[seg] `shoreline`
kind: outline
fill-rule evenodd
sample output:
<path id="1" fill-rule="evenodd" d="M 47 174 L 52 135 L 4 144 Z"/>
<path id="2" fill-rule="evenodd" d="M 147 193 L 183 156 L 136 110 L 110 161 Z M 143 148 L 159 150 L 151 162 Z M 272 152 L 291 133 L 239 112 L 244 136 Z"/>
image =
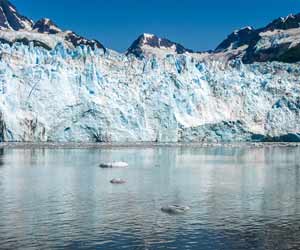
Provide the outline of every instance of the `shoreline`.
<path id="1" fill-rule="evenodd" d="M 92 148 L 90 149 L 123 148 L 144 148 L 167 147 L 177 148 L 188 147 L 200 148 L 221 147 L 225 147 L 229 148 L 238 147 L 256 148 L 263 147 L 300 147 L 300 142 L 251 142 L 213 143 L 176 143 L 154 143 L 150 142 L 126 143 L 74 143 L 70 142 L 66 143 L 57 143 L 45 142 L 41 143 L 19 142 L 4 142 L 0 144 L 0 149 L 10 148 L 15 149 L 41 149 L 45 148 L 54 149 L 87 149 Z"/>

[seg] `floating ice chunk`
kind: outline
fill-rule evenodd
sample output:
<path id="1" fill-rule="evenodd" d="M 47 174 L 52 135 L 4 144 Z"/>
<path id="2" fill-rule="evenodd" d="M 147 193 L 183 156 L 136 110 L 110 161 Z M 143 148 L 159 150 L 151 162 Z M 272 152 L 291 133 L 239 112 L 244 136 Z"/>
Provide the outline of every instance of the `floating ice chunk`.
<path id="1" fill-rule="evenodd" d="M 124 184 L 127 182 L 124 180 L 119 178 L 115 178 L 111 180 L 110 183 L 115 184 Z"/>
<path id="2" fill-rule="evenodd" d="M 100 167 L 103 168 L 124 168 L 128 167 L 128 163 L 124 162 L 112 162 L 110 163 L 104 163 L 100 164 Z"/>
<path id="3" fill-rule="evenodd" d="M 186 206 L 174 205 L 171 205 L 167 206 L 163 207 L 162 206 L 161 211 L 169 214 L 179 214 L 187 212 L 189 209 L 190 211 L 190 207 Z"/>

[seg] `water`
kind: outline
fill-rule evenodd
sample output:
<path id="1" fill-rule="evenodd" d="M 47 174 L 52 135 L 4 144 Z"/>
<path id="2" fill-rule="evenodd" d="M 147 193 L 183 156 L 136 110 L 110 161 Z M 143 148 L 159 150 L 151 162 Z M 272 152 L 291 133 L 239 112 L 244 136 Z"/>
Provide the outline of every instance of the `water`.
<path id="1" fill-rule="evenodd" d="M 272 147 L 260 148 L 238 147 L 233 148 L 219 147 L 204 148 L 196 147 L 160 147 L 146 148 L 133 148 L 99 149 L 1 149 L 0 154 L 0 249 L 101 249 L 105 250 L 128 249 L 196 249 L 211 250 L 273 249 L 300 249 L 300 147 Z M 162 213 L 159 208 L 168 204 L 178 204 L 191 206 L 191 210 L 185 214 L 174 216 Z M 127 161 L 131 166 L 127 169 L 100 169 L 97 165 L 103 161 Z M 108 183 L 112 178 L 125 178 L 128 184 L 117 186 Z"/>

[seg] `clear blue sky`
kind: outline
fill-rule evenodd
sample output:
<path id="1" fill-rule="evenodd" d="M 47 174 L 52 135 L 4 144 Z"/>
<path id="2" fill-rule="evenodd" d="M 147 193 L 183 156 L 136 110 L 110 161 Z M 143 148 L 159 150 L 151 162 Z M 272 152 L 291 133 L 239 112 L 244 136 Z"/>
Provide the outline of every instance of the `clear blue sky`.
<path id="1" fill-rule="evenodd" d="M 97 39 L 107 47 L 120 51 L 126 50 L 137 36 L 143 33 L 153 33 L 157 35 L 180 43 L 186 47 L 196 50 L 202 50 L 213 49 L 230 33 L 235 29 L 250 25 L 256 27 L 261 27 L 278 17 L 300 12 L 300 0 L 181 0 L 179 1 L 173 0 L 60 0 L 11 0 L 21 13 L 35 20 L 44 17 L 50 18 L 57 23 L 61 28 L 73 30 L 80 34 L 88 37 Z"/>

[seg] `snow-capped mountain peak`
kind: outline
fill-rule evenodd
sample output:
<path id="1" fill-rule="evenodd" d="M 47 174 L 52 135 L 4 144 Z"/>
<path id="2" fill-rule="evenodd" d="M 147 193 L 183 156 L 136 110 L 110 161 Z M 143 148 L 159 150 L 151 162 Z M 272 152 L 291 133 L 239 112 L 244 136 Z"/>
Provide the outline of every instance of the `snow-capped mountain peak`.
<path id="1" fill-rule="evenodd" d="M 251 26 L 247 26 L 245 27 L 244 27 L 240 29 L 235 30 L 234 33 L 237 34 L 241 33 L 242 32 L 248 32 L 246 31 L 251 32 L 254 28 Z"/>
<path id="2" fill-rule="evenodd" d="M 59 44 L 63 44 L 67 48 L 73 49 L 79 46 L 87 46 L 93 49 L 98 48 L 105 50 L 104 46 L 99 42 L 95 40 L 91 40 L 81 36 L 72 31 L 64 31 L 57 26 L 51 19 L 47 18 L 43 18 L 39 20 L 35 23 L 28 18 L 19 14 L 17 10 L 9 1 L 5 0 L 0 0 L 0 39 L 2 43 L 6 43 L 11 45 L 17 42 L 27 45 L 31 43 L 35 46 L 42 47 L 46 49 L 50 50 L 54 48 Z"/>
<path id="3" fill-rule="evenodd" d="M 216 51 L 220 51 L 229 50 L 235 49 L 245 45 L 249 45 L 250 42 L 256 39 L 257 39 L 258 34 L 257 34 L 256 30 L 249 26 L 246 27 L 241 29 L 236 30 L 227 37 L 216 49 Z"/>
<path id="4" fill-rule="evenodd" d="M 140 36 L 143 37 L 145 39 L 151 39 L 156 36 L 153 34 L 148 33 L 144 33 Z"/>
<path id="5" fill-rule="evenodd" d="M 286 17 L 281 17 L 282 21 L 285 22 L 290 19 L 294 19 L 297 17 L 293 14 L 290 14 Z"/>
<path id="6" fill-rule="evenodd" d="M 281 17 L 277 19 L 276 19 L 264 28 L 265 32 L 267 30 L 277 30 L 277 29 L 281 30 L 285 30 L 289 29 L 298 28 L 300 27 L 300 14 L 295 14 L 297 15 L 291 14 L 289 14 L 289 15 L 285 17 Z"/>
<path id="7" fill-rule="evenodd" d="M 219 53 L 220 52 L 225 53 L 229 59 L 240 57 L 244 63 L 263 62 L 273 61 L 288 62 L 292 63 L 300 61 L 300 14 L 295 15 L 291 14 L 290 15 L 276 19 L 264 27 L 259 29 L 247 28 L 232 32 L 216 49 L 215 52 Z"/>
<path id="8" fill-rule="evenodd" d="M 173 53 L 178 54 L 182 54 L 186 52 L 192 52 L 192 50 L 188 49 L 177 43 L 164 38 L 161 38 L 153 34 L 145 33 L 144 33 L 137 38 L 129 48 L 126 53 L 128 56 L 128 54 L 132 54 L 138 57 L 142 57 L 146 54 L 164 54 L 168 53 L 173 54 Z"/>
<path id="9" fill-rule="evenodd" d="M 72 31 L 68 31 L 64 32 L 65 36 L 65 40 L 69 42 L 75 47 L 83 45 L 83 46 L 87 46 L 93 49 L 96 48 L 103 49 L 104 51 L 106 50 L 104 46 L 98 41 L 93 39 L 91 40 L 81 36 Z"/>
<path id="10" fill-rule="evenodd" d="M 39 20 L 33 25 L 33 30 L 34 30 L 41 33 L 56 34 L 62 32 L 62 31 L 53 21 L 48 18 L 43 18 Z"/>
<path id="11" fill-rule="evenodd" d="M 28 19 L 28 18 L 23 16 L 17 12 L 17 10 L 9 1 L 5 0 L 0 0 L 0 29 L 2 29 L 15 30 L 15 31 L 23 29 L 31 29 L 33 23 L 32 20 Z"/>

